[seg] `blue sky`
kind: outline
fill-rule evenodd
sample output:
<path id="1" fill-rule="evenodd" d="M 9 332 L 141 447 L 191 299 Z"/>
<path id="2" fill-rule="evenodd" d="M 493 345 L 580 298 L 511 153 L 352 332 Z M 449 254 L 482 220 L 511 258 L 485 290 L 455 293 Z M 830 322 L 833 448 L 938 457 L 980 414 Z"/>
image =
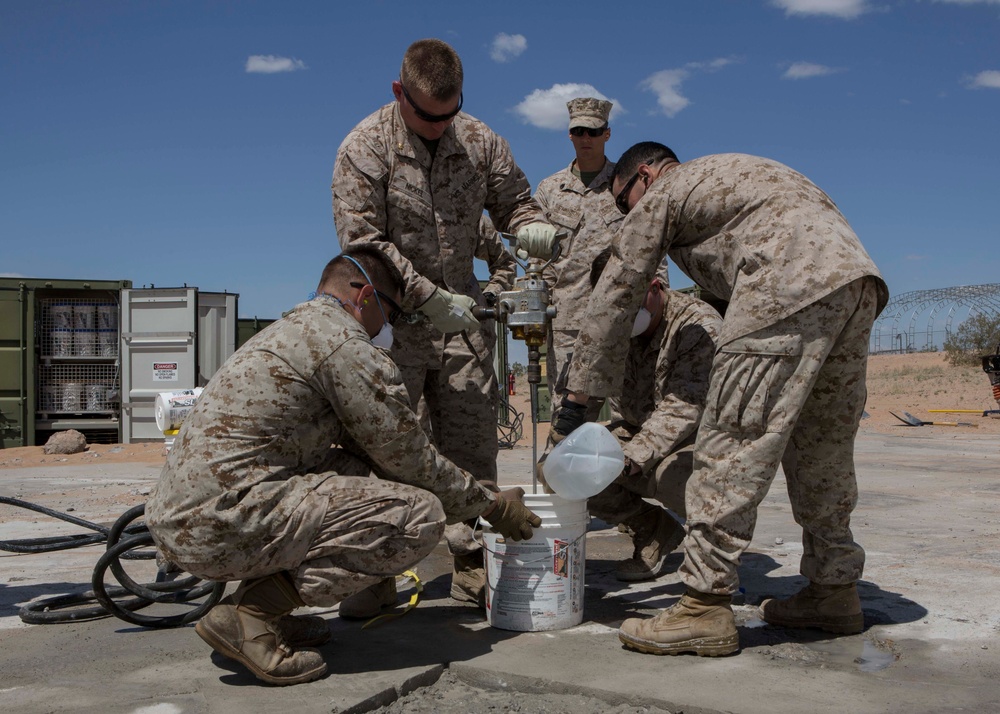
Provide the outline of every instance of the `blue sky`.
<path id="1" fill-rule="evenodd" d="M 0 18 L 0 276 L 131 280 L 137 285 L 194 285 L 203 290 L 239 292 L 241 316 L 276 317 L 309 294 L 324 263 L 338 251 L 328 191 L 336 148 L 355 123 L 389 100 L 403 51 L 416 38 L 441 37 L 458 49 L 465 66 L 465 109 L 506 138 L 532 185 L 569 163 L 573 152 L 565 130 L 565 100 L 580 93 L 608 97 L 616 103 L 608 152 L 612 160 L 636 141 L 655 139 L 671 146 L 682 159 L 735 150 L 780 160 L 810 177 L 836 201 L 883 272 L 892 292 L 1000 282 L 1000 131 L 1000 0 L 679 0 L 603 2 L 324 2 L 61 2 L 2 0 Z M 674 287 L 691 284 L 675 269 Z"/>

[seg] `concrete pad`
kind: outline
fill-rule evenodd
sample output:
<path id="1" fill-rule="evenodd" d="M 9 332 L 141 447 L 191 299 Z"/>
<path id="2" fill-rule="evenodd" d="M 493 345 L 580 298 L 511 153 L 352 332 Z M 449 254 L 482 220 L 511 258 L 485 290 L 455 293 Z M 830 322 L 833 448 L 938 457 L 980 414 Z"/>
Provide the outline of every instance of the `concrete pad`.
<path id="1" fill-rule="evenodd" d="M 46 554 L 0 554 L 0 710 L 7 712 L 69 712 L 152 713 L 268 711 L 368 712 L 438 678 L 444 666 L 482 687 L 585 693 L 606 704 L 644 702 L 684 712 L 881 712 L 1000 711 L 1000 611 L 996 606 L 1000 567 L 1000 453 L 994 436 L 916 431 L 890 434 L 866 433 L 859 438 L 857 454 L 861 499 L 854 518 L 855 536 L 869 554 L 861 589 L 867 631 L 836 639 L 822 633 L 770 627 L 760 621 L 756 605 L 767 596 L 791 594 L 804 583 L 798 572 L 800 533 L 793 521 L 780 473 L 761 508 L 755 540 L 740 568 L 746 604 L 738 607 L 742 651 L 727 658 L 659 657 L 624 650 L 615 631 L 625 617 L 651 615 L 676 601 L 683 589 L 675 575 L 628 586 L 613 579 L 614 563 L 631 552 L 627 538 L 597 522 L 588 534 L 585 615 L 581 626 L 557 632 L 517 633 L 490 628 L 478 609 L 448 599 L 450 565 L 443 545 L 417 567 L 425 598 L 414 612 L 367 629 L 328 613 L 334 640 L 322 647 L 332 674 L 319 681 L 282 689 L 262 685 L 237 665 L 210 653 L 190 627 L 151 631 L 113 618 L 53 625 L 24 625 L 16 613 L 30 599 L 86 589 L 102 545 Z M 159 470 L 152 465 L 0 469 L 0 493 L 71 512 L 87 520 L 109 523 L 133 504 L 142 502 Z M 0 540 L 79 532 L 80 528 L 0 504 Z M 501 486 L 530 481 L 530 446 L 500 453 Z M 668 564 L 676 569 L 681 554 L 675 553 Z"/>

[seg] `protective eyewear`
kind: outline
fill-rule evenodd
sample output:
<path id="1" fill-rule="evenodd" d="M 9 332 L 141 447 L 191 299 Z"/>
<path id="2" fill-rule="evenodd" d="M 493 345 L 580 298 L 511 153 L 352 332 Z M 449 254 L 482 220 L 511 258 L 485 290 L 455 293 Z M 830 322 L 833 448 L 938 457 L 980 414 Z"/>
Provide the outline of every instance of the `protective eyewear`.
<path id="1" fill-rule="evenodd" d="M 627 197 L 640 175 L 638 170 L 625 185 L 623 189 L 617 195 L 615 199 L 615 204 L 618 209 L 623 215 L 627 215 L 630 211 L 627 201 Z"/>
<path id="2" fill-rule="evenodd" d="M 373 286 L 379 306 L 382 310 L 386 320 L 390 325 L 394 325 L 398 319 L 402 316 L 403 310 L 396 302 Z M 350 286 L 359 289 L 365 288 L 366 284 L 351 281 Z M 382 300 L 388 305 L 389 309 L 388 315 L 385 317 L 385 311 L 382 307 Z"/>
<path id="3" fill-rule="evenodd" d="M 414 101 L 404 85 L 400 82 L 400 86 L 405 97 L 417 116 L 424 121 L 431 123 L 438 123 L 447 121 L 453 118 L 461 111 L 464 100 L 464 94 L 460 93 L 459 101 L 457 107 L 451 112 L 439 115 L 430 114 L 418 106 Z"/>
<path id="4" fill-rule="evenodd" d="M 581 137 L 585 134 L 592 138 L 596 138 L 604 134 L 608 127 L 606 125 L 600 128 L 572 127 L 568 130 L 570 134 L 575 137 Z"/>

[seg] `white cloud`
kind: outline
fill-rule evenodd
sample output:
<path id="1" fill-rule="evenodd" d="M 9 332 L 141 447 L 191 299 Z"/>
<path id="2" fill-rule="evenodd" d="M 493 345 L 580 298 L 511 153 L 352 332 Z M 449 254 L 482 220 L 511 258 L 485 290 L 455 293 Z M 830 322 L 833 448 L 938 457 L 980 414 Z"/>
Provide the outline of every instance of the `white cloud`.
<path id="1" fill-rule="evenodd" d="M 527 48 L 527 39 L 521 34 L 509 35 L 505 33 L 498 33 L 494 39 L 491 48 L 490 56 L 494 61 L 502 63 L 511 61 L 522 54 Z"/>
<path id="2" fill-rule="evenodd" d="M 969 82 L 969 87 L 975 89 L 985 88 L 996 89 L 1000 89 L 1000 71 L 996 70 L 987 70 L 979 73 Z"/>
<path id="3" fill-rule="evenodd" d="M 640 88 L 653 92 L 657 97 L 657 103 L 667 117 L 673 117 L 690 104 L 690 100 L 680 94 L 680 86 L 690 73 L 685 69 L 674 69 L 672 70 L 663 70 L 653 74 L 640 84 Z"/>
<path id="4" fill-rule="evenodd" d="M 9 272 L 0 272 L 0 278 L 27 278 L 28 276 L 22 274 Z"/>
<path id="5" fill-rule="evenodd" d="M 660 108 L 666 116 L 673 117 L 690 104 L 690 100 L 681 94 L 680 88 L 682 83 L 696 72 L 709 73 L 718 71 L 727 66 L 742 61 L 738 58 L 719 58 L 705 62 L 689 62 L 683 68 L 662 70 L 648 77 L 640 83 L 639 87 L 655 94 Z"/>
<path id="6" fill-rule="evenodd" d="M 818 64 L 806 62 L 796 62 L 791 65 L 781 77 L 785 79 L 803 79 L 833 74 L 842 70 Z"/>
<path id="7" fill-rule="evenodd" d="M 825 15 L 850 20 L 858 17 L 869 9 L 867 0 L 772 0 L 772 4 L 785 10 L 786 15 Z"/>
<path id="8" fill-rule="evenodd" d="M 566 130 L 569 117 L 566 104 L 569 100 L 579 97 L 593 97 L 611 101 L 613 105 L 610 115 L 610 120 L 627 112 L 617 100 L 608 98 L 591 85 L 576 83 L 554 84 L 550 89 L 537 89 L 526 96 L 524 100 L 514 107 L 514 112 L 520 116 L 525 123 L 544 129 Z"/>
<path id="9" fill-rule="evenodd" d="M 250 55 L 246 61 L 245 70 L 248 73 L 258 73 L 269 74 L 294 71 L 307 69 L 305 63 L 301 60 L 273 55 Z"/>

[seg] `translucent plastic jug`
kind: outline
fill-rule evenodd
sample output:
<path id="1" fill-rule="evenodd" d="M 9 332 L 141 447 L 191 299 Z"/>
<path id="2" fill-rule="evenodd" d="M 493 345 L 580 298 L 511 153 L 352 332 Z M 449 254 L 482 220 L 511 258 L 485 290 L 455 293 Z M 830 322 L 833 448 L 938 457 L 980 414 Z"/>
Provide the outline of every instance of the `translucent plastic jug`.
<path id="1" fill-rule="evenodd" d="M 561 497 L 568 500 L 579 500 L 588 498 L 599 493 L 620 474 L 624 466 L 624 455 L 617 439 L 605 427 L 593 422 L 588 422 L 575 430 L 552 450 L 543 465 L 545 482 Z"/>

